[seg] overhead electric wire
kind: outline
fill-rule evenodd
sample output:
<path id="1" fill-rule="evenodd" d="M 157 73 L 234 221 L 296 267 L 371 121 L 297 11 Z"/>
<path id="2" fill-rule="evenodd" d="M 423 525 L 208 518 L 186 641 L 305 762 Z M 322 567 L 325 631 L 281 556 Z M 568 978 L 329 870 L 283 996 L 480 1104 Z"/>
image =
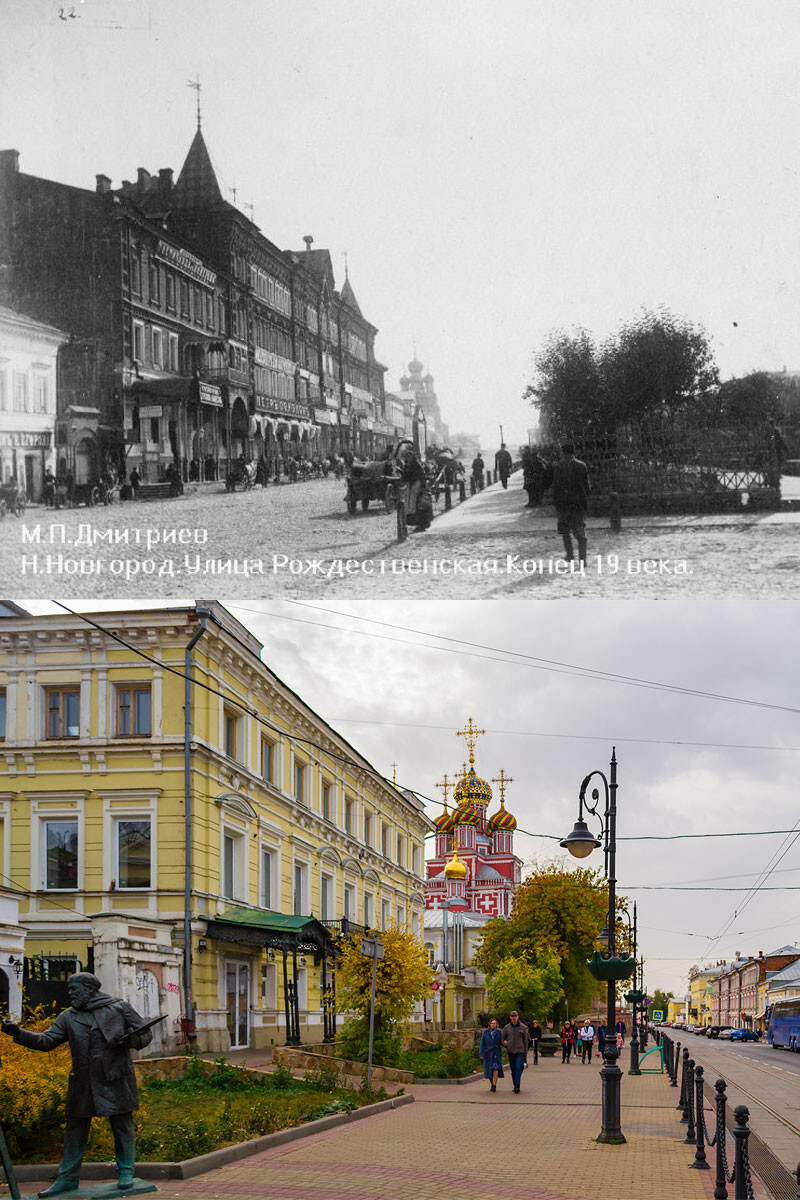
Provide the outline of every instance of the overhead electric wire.
<path id="1" fill-rule="evenodd" d="M 445 646 L 431 646 L 385 635 L 293 617 L 287 614 L 256 609 L 240 605 L 231 605 L 239 610 L 334 630 L 413 646 L 514 664 L 517 659 L 524 660 L 515 665 L 527 665 L 535 669 L 582 678 L 590 678 L 632 686 L 730 703 L 800 714 L 800 708 L 692 688 L 682 685 L 675 685 L 544 658 L 509 649 L 494 647 L 427 631 L 423 631 L 372 618 L 343 613 L 326 607 L 291 600 L 286 602 L 335 616 L 411 633 L 415 635 L 492 651 L 490 655 L 476 654 L 471 650 L 453 650 Z M 495 659 L 497 654 L 513 656 L 509 658 Z"/>

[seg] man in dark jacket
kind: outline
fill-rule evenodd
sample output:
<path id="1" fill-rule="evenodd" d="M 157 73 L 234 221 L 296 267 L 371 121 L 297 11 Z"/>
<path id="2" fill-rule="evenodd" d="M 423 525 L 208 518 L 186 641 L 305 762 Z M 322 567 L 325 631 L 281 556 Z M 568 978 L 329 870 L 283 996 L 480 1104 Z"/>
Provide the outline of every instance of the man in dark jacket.
<path id="1" fill-rule="evenodd" d="M 479 451 L 472 463 L 472 477 L 476 489 L 481 490 L 484 485 L 484 461 Z"/>
<path id="2" fill-rule="evenodd" d="M 49 1197 L 78 1188 L 81 1167 L 93 1116 L 108 1116 L 113 1131 L 119 1190 L 131 1188 L 134 1182 L 135 1143 L 133 1113 L 138 1107 L 137 1086 L 129 1049 L 141 1049 L 152 1040 L 149 1028 L 137 1033 L 144 1021 L 127 1002 L 107 996 L 101 992 L 99 979 L 91 973 L 79 973 L 70 978 L 68 985 L 71 1007 L 61 1012 L 49 1029 L 42 1033 L 30 1032 L 11 1022 L 3 1022 L 0 1029 L 21 1045 L 46 1052 L 69 1041 L 72 1063 L 66 1105 L 66 1127 L 63 1153 L 56 1179 L 50 1187 L 39 1193 L 39 1197 Z"/>
<path id="3" fill-rule="evenodd" d="M 500 450 L 496 453 L 495 460 L 495 466 L 504 489 L 507 489 L 507 483 L 513 464 L 512 456 L 506 448 L 506 444 L 502 442 Z"/>
<path id="4" fill-rule="evenodd" d="M 530 1038 L 533 1051 L 533 1064 L 538 1066 L 538 1042 L 542 1035 L 542 1029 L 536 1017 L 534 1015 L 530 1029 Z"/>
<path id="5" fill-rule="evenodd" d="M 505 1025 L 502 1031 L 503 1039 L 503 1045 L 506 1047 L 512 1079 L 514 1093 L 519 1093 L 523 1067 L 526 1059 L 529 1043 L 529 1032 L 527 1026 L 520 1022 L 518 1012 L 511 1011 L 509 1023 Z"/>
<path id="6" fill-rule="evenodd" d="M 553 501 L 557 512 L 558 531 L 563 537 L 566 561 L 573 561 L 572 533 L 577 538 L 580 563 L 585 565 L 587 545 L 586 532 L 586 518 L 590 488 L 587 465 L 575 457 L 573 444 L 565 442 L 562 446 L 562 459 L 555 465 L 553 475 Z"/>

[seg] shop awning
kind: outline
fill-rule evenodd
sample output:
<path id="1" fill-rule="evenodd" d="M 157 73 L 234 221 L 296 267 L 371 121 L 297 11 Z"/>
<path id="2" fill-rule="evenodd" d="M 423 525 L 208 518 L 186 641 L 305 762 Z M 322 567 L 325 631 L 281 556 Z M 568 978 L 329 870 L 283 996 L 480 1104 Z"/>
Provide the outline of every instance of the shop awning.
<path id="1" fill-rule="evenodd" d="M 332 951 L 333 942 L 326 926 L 312 916 L 291 916 L 266 910 L 234 907 L 208 921 L 208 937 L 226 941 L 245 942 L 281 949 L 304 951 L 318 954 Z"/>

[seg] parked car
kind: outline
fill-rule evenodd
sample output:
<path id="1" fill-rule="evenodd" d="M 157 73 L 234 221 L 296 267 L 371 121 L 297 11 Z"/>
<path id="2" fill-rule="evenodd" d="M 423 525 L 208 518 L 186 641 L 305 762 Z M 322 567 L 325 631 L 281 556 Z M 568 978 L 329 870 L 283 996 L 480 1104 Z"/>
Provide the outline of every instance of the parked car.
<path id="1" fill-rule="evenodd" d="M 730 1040 L 733 1032 L 735 1031 L 730 1028 L 725 1029 L 721 1029 L 719 1033 L 719 1040 Z"/>
<path id="2" fill-rule="evenodd" d="M 730 1030 L 730 1026 L 713 1025 L 708 1029 L 707 1037 L 716 1039 L 719 1038 L 721 1031 Z"/>
<path id="3" fill-rule="evenodd" d="M 759 1040 L 760 1034 L 755 1031 L 747 1029 L 735 1029 L 730 1032 L 730 1040 L 746 1042 L 751 1041 L 755 1042 Z"/>

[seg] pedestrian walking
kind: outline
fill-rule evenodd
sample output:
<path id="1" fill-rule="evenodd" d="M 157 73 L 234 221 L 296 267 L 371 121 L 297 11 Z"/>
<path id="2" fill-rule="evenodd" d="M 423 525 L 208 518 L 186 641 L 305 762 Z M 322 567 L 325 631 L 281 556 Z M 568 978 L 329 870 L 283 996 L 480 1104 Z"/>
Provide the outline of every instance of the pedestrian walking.
<path id="1" fill-rule="evenodd" d="M 582 1051 L 582 1063 L 591 1062 L 595 1031 L 591 1022 L 587 1019 L 581 1028 L 580 1032 Z"/>
<path id="2" fill-rule="evenodd" d="M 621 1035 L 624 1045 L 624 1040 L 627 1032 L 626 1023 L 621 1019 L 616 1022 L 615 1029 L 615 1035 Z"/>
<path id="3" fill-rule="evenodd" d="M 598 1051 L 601 1058 L 604 1057 L 605 1051 L 605 1046 L 607 1038 L 607 1025 L 603 1022 L 598 1025 L 597 1033 Z"/>
<path id="4" fill-rule="evenodd" d="M 484 1078 L 490 1079 L 490 1092 L 496 1092 L 497 1077 L 504 1077 L 502 1062 L 503 1033 L 499 1029 L 497 1019 L 491 1018 L 488 1026 L 482 1033 L 479 1049 L 479 1056 L 483 1063 Z"/>
<path id="5" fill-rule="evenodd" d="M 472 478 L 476 490 L 481 490 L 484 485 L 484 461 L 479 451 L 472 463 L 471 469 L 472 473 Z"/>
<path id="6" fill-rule="evenodd" d="M 533 1066 L 538 1065 L 538 1042 L 542 1035 L 542 1029 L 535 1016 L 533 1016 L 530 1028 L 530 1035 L 531 1045 L 533 1052 Z"/>
<path id="7" fill-rule="evenodd" d="M 130 473 L 129 479 L 133 498 L 135 501 L 138 496 L 139 489 L 141 482 L 141 478 L 137 468 L 135 466 Z"/>
<path id="8" fill-rule="evenodd" d="M 767 444 L 767 486 L 776 489 L 780 489 L 783 465 L 788 456 L 788 446 L 774 417 L 768 417 L 766 436 Z"/>
<path id="9" fill-rule="evenodd" d="M 557 515 L 557 528 L 563 539 L 566 561 L 573 562 L 573 549 L 572 534 L 577 538 L 579 561 L 585 565 L 587 548 L 586 519 L 590 489 L 588 469 L 585 463 L 575 457 L 573 444 L 565 441 L 562 445 L 562 459 L 555 465 L 553 475 L 553 500 Z"/>
<path id="10" fill-rule="evenodd" d="M 511 1011 L 509 1023 L 502 1029 L 503 1045 L 506 1047 L 515 1095 L 519 1093 L 522 1073 L 526 1061 L 529 1044 L 529 1032 L 527 1026 L 520 1023 L 518 1011 Z"/>
<path id="11" fill-rule="evenodd" d="M 504 489 L 507 489 L 508 478 L 511 472 L 513 465 L 512 457 L 506 448 L 506 444 L 502 442 L 500 450 L 495 454 L 495 466 Z"/>
<path id="12" fill-rule="evenodd" d="M 553 484 L 553 468 L 540 454 L 537 447 L 533 446 L 531 450 L 530 466 L 531 486 L 529 493 L 531 501 L 531 507 L 541 506 L 546 491 Z"/>
<path id="13" fill-rule="evenodd" d="M 571 1038 L 571 1029 L 568 1022 L 562 1026 L 560 1033 L 562 1048 L 562 1063 L 569 1063 L 572 1045 Z"/>
<path id="14" fill-rule="evenodd" d="M 620 1054 L 624 1046 L 624 1037 L 622 1033 L 618 1032 L 616 1035 L 616 1044 L 617 1054 Z"/>

